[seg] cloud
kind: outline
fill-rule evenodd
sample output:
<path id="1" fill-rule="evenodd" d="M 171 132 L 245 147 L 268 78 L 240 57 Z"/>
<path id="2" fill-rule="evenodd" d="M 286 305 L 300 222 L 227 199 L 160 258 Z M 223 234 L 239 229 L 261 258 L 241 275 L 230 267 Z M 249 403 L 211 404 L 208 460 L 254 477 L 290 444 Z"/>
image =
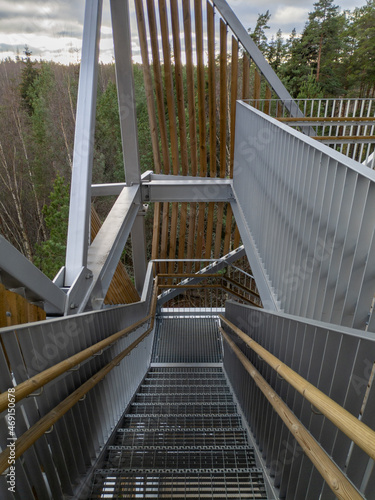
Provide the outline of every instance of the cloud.
<path id="1" fill-rule="evenodd" d="M 292 23 L 296 25 L 304 24 L 307 20 L 310 9 L 305 7 L 295 6 L 281 6 L 277 8 L 275 13 L 271 19 L 272 23 L 278 26 L 288 25 Z"/>

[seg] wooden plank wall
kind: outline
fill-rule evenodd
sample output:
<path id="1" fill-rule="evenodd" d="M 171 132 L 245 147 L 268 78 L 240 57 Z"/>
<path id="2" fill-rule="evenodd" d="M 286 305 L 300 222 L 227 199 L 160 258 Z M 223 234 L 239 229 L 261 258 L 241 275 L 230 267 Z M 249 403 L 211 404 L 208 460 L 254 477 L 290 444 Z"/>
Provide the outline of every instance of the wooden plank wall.
<path id="1" fill-rule="evenodd" d="M 46 312 L 40 307 L 27 301 L 23 296 L 19 294 L 6 289 L 4 285 L 0 284 L 0 328 L 10 326 L 32 322 L 46 320 Z"/>
<path id="2" fill-rule="evenodd" d="M 143 66 L 154 157 L 154 171 L 166 174 L 229 178 L 233 176 L 234 134 L 235 128 L 235 103 L 238 98 L 248 99 L 256 106 L 255 100 L 261 98 L 271 99 L 272 91 L 266 85 L 256 67 L 214 7 L 210 0 L 135 0 L 139 36 Z M 218 258 L 240 245 L 240 237 L 229 203 L 192 203 L 156 203 L 154 209 L 154 220 L 152 240 L 152 258 L 171 259 L 197 258 L 201 259 Z M 182 272 L 183 266 L 172 262 L 159 268 L 161 272 Z M 194 271 L 196 265 L 190 264 L 183 270 Z"/>

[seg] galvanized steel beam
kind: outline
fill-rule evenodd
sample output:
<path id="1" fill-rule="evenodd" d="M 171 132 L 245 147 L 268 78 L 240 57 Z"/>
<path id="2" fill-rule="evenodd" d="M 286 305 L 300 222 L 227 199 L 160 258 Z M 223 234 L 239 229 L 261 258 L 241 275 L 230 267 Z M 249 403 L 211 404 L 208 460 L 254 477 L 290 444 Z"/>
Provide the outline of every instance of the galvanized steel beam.
<path id="1" fill-rule="evenodd" d="M 0 235 L 0 281 L 8 288 L 17 288 L 21 287 L 25 288 L 25 294 L 28 300 L 32 302 L 42 301 L 45 302 L 47 311 L 63 314 L 67 297 L 65 293 L 7 241 L 4 237 Z"/>
<path id="2" fill-rule="evenodd" d="M 113 35 L 115 59 L 116 77 L 119 107 L 122 144 L 126 184 L 130 186 L 141 182 L 141 175 L 139 155 L 136 111 L 134 81 L 132 62 L 132 51 L 129 6 L 128 0 L 110 0 Z M 143 215 L 139 214 L 132 231 L 133 264 L 137 290 L 140 294 L 146 271 L 146 256 L 145 229 Z M 141 201 L 139 192 L 139 202 Z"/>
<path id="3" fill-rule="evenodd" d="M 96 107 L 98 58 L 102 7 L 102 0 L 91 0 L 86 2 L 85 12 L 81 62 L 78 93 L 72 174 L 68 232 L 65 277 L 64 276 L 65 286 L 71 286 L 83 267 L 87 265 L 87 254 L 89 242 L 90 222 L 91 187 Z"/>
<path id="4" fill-rule="evenodd" d="M 145 180 L 142 184 L 142 197 L 145 202 L 155 202 L 159 201 L 164 202 L 213 202 L 228 201 L 233 198 L 232 189 L 232 179 L 202 178 L 181 176 L 163 175 L 152 176 L 149 181 Z"/>
<path id="5" fill-rule="evenodd" d="M 200 283 L 205 278 L 207 274 L 215 273 L 222 269 L 226 267 L 233 262 L 237 260 L 245 255 L 245 250 L 244 246 L 241 246 L 236 249 L 202 269 L 202 270 L 196 273 L 196 277 L 183 280 L 177 285 L 196 285 Z M 181 292 L 181 288 L 180 290 L 172 288 L 159 295 L 158 300 L 158 306 L 161 307 L 168 301 L 179 295 Z M 156 263 L 161 260 L 155 260 Z"/>

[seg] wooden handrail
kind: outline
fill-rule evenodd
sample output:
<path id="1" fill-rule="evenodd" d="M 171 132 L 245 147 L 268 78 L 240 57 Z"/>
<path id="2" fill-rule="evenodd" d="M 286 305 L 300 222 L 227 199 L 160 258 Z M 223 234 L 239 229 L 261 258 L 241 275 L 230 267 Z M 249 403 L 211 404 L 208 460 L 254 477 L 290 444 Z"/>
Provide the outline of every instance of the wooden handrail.
<path id="1" fill-rule="evenodd" d="M 310 383 L 296 372 L 282 362 L 223 316 L 219 315 L 220 319 L 239 337 L 286 381 L 300 393 L 306 399 L 333 423 L 339 429 L 364 451 L 368 455 L 375 460 L 375 432 L 370 428 Z"/>
<path id="2" fill-rule="evenodd" d="M 14 393 L 15 401 L 18 402 L 35 391 L 94 355 L 111 344 L 117 341 L 134 330 L 138 328 L 151 319 L 153 314 L 151 308 L 151 312 L 144 318 L 126 328 L 95 344 L 45 370 L 16 386 Z M 8 401 L 8 392 L 3 392 L 0 396 L 0 413 L 7 409 Z M 155 283 L 155 289 L 157 289 L 157 284 Z"/>
<path id="3" fill-rule="evenodd" d="M 151 315 L 151 323 L 149 328 L 129 346 L 115 357 L 112 361 L 105 366 L 89 379 L 31 427 L 15 441 L 14 459 L 18 458 L 28 449 L 66 413 L 86 394 L 96 385 L 134 349 L 141 342 L 150 334 L 154 327 L 157 298 L 157 278 L 156 278 L 152 300 Z M 9 467 L 8 461 L 10 454 L 10 448 L 8 447 L 0 453 L 0 475 Z"/>
<path id="4" fill-rule="evenodd" d="M 301 447 L 325 480 L 338 499 L 343 500 L 359 500 L 363 498 L 357 490 L 324 450 L 293 413 L 289 408 L 279 397 L 271 387 L 241 351 L 228 336 L 220 326 L 219 328 L 225 340 L 236 355 L 244 367 L 280 417 L 298 442 Z"/>

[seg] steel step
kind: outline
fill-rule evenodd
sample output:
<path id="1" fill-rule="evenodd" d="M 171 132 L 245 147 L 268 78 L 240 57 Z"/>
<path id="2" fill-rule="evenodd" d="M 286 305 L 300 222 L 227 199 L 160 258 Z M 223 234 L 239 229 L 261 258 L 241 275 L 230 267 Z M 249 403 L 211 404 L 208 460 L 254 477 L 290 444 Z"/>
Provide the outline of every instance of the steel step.
<path id="1" fill-rule="evenodd" d="M 90 499 L 109 498 L 117 499 L 124 498 L 220 499 L 267 499 L 262 470 L 258 468 L 253 447 L 249 446 L 248 438 L 222 369 L 217 367 L 180 367 L 154 367 L 150 369 L 111 442 L 106 448 L 101 466 L 95 472 Z"/>
<path id="2" fill-rule="evenodd" d="M 152 473 L 125 473 L 116 471 L 109 473 L 105 470 L 96 471 L 91 499 L 95 500 L 105 498 L 157 498 L 184 499 L 211 499 L 222 500 L 226 499 L 261 500 L 267 499 L 262 472 L 257 470 L 247 472 L 235 473 L 228 472 L 192 473 L 175 472 L 167 473 L 159 473 L 157 477 Z M 102 489 L 105 484 L 105 490 Z"/>

